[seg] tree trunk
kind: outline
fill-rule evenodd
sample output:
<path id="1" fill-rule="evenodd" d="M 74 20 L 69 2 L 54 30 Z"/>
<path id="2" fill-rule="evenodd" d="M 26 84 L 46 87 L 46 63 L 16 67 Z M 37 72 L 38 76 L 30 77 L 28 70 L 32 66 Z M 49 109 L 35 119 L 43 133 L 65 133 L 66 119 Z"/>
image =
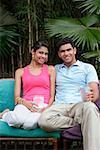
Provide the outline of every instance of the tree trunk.
<path id="1" fill-rule="evenodd" d="M 38 24 L 36 20 L 36 41 L 38 41 Z"/>
<path id="2" fill-rule="evenodd" d="M 12 72 L 12 76 L 14 79 L 14 63 L 13 52 L 11 52 L 11 60 Z"/>
<path id="3" fill-rule="evenodd" d="M 28 0 L 28 15 L 29 27 L 29 54 L 31 51 L 31 11 L 30 10 L 31 2 L 32 1 Z"/>
<path id="4" fill-rule="evenodd" d="M 22 49 L 21 44 L 21 40 L 19 38 L 19 44 L 20 42 L 19 49 L 19 66 L 21 69 L 22 65 Z"/>

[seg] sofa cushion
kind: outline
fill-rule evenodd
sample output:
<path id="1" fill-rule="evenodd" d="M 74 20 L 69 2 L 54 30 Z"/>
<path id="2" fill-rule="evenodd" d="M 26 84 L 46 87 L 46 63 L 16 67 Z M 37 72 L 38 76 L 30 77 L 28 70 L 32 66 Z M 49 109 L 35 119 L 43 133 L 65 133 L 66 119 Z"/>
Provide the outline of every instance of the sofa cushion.
<path id="1" fill-rule="evenodd" d="M 8 124 L 0 120 L 0 136 L 2 137 L 6 136 L 7 138 L 7 136 L 14 137 L 26 137 L 24 138 L 29 137 L 33 137 L 34 138 L 39 137 L 40 138 L 47 137 L 60 138 L 60 132 L 47 132 L 41 129 L 42 128 L 37 128 L 33 130 L 26 130 L 18 128 L 16 128 L 8 126 Z"/>
<path id="2" fill-rule="evenodd" d="M 71 128 L 66 129 L 63 131 L 62 132 L 62 137 L 69 139 L 77 140 L 81 140 L 82 138 L 81 125 L 78 124 L 73 127 L 69 127 Z"/>
<path id="3" fill-rule="evenodd" d="M 33 138 L 37 137 L 41 138 L 39 137 L 51 137 L 58 138 L 60 137 L 60 133 L 58 132 L 47 132 L 39 128 L 37 128 L 33 130 L 26 130 L 18 128 L 16 128 L 8 126 L 9 125 L 5 122 L 0 120 L 0 136 L 2 137 L 6 136 L 7 138 L 7 136 L 12 137 L 33 137 Z M 14 79 L 8 78 L 10 79 L 0 79 L 0 111 L 1 113 L 4 109 L 9 108 L 11 111 L 14 107 Z"/>
<path id="4" fill-rule="evenodd" d="M 1 112 L 7 108 L 9 108 L 11 111 L 14 107 L 14 79 L 13 78 L 11 79 L 0 79 L 0 112 Z"/>

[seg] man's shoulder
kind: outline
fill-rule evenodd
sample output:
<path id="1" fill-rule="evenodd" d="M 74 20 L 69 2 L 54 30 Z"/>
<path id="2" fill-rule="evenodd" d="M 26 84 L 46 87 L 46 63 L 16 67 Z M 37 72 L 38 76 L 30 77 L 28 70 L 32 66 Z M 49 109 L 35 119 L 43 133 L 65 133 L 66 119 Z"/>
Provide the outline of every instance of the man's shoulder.
<path id="1" fill-rule="evenodd" d="M 61 69 L 63 65 L 64 64 L 56 64 L 55 67 L 56 70 Z"/>
<path id="2" fill-rule="evenodd" d="M 86 62 L 80 61 L 78 61 L 80 66 L 82 67 L 82 66 L 86 68 L 89 67 L 89 68 L 93 68 L 95 67 L 91 64 Z"/>
<path id="3" fill-rule="evenodd" d="M 62 64 L 56 64 L 55 67 L 62 67 L 63 66 L 63 62 Z"/>

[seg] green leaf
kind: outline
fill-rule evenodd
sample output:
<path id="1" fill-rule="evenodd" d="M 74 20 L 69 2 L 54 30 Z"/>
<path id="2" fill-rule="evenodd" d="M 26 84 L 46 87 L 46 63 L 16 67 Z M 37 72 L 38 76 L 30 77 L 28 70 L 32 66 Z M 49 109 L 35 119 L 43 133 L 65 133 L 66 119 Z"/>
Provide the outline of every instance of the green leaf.
<path id="1" fill-rule="evenodd" d="M 97 57 L 95 58 L 100 58 L 100 50 L 95 50 L 97 51 L 87 52 L 81 55 L 83 56 L 83 57 L 87 59 L 90 58 Z"/>
<path id="2" fill-rule="evenodd" d="M 83 45 L 82 46 L 82 48 L 83 50 L 86 45 L 87 47 L 87 49 L 98 49 L 98 45 L 100 41 L 100 29 L 99 27 L 95 27 L 94 24 L 98 23 L 98 20 L 96 16 L 88 16 L 78 19 L 69 18 L 57 19 L 52 19 L 48 20 L 47 24 L 46 25 L 46 29 L 49 36 L 51 37 L 55 35 L 55 36 L 59 36 L 61 35 L 69 37 L 73 39 L 73 41 L 75 41 L 77 46 Z M 93 17 L 94 19 L 92 22 Z"/>

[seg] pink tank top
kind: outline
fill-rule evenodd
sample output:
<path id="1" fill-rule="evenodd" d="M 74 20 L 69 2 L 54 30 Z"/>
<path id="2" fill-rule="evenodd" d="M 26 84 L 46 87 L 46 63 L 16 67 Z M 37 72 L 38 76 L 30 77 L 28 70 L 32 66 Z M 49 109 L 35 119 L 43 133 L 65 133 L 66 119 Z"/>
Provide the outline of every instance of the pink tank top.
<path id="1" fill-rule="evenodd" d="M 48 72 L 48 67 L 45 63 L 42 68 L 41 73 L 38 75 L 34 75 L 30 73 L 29 69 L 29 65 L 25 67 L 24 68 L 23 77 L 22 75 L 23 89 L 23 98 L 24 98 L 29 101 L 32 101 L 39 104 L 41 100 L 42 101 L 45 101 L 43 102 L 47 104 L 49 103 L 50 95 L 50 76 Z M 39 102 L 36 102 L 37 101 Z"/>

